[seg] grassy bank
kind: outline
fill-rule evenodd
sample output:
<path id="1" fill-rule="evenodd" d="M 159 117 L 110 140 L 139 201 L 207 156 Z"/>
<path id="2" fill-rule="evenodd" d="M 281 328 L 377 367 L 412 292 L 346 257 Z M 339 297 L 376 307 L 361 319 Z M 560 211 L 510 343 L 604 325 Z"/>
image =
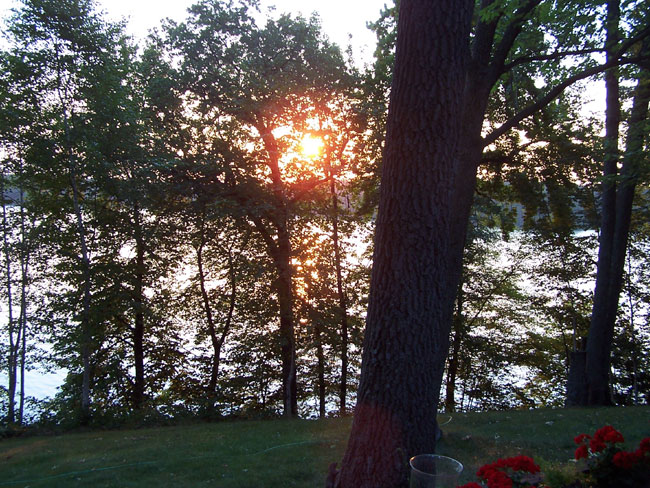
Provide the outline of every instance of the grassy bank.
<path id="1" fill-rule="evenodd" d="M 223 488 L 323 487 L 328 463 L 341 460 L 352 419 L 329 419 L 321 421 L 242 421 L 135 430 L 99 431 L 43 437 L 0 440 L 0 487 L 126 487 L 149 488 L 209 486 Z M 533 456 L 545 466 L 556 466 L 571 458 L 574 450 L 573 437 L 582 432 L 592 432 L 603 425 L 612 424 L 622 432 L 629 447 L 636 446 L 641 438 L 650 435 L 650 407 L 629 407 L 625 408 L 519 411 L 440 415 L 444 433 L 438 452 L 458 459 L 466 466 L 464 480 L 471 480 L 478 466 L 497 458 L 521 453 Z"/>

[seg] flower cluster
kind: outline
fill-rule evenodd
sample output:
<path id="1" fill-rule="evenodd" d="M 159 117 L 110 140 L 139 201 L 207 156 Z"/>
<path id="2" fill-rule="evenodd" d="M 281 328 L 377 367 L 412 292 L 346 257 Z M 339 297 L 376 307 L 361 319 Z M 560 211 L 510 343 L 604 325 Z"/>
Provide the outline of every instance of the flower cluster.
<path id="1" fill-rule="evenodd" d="M 636 451 L 630 452 L 624 451 L 620 445 L 624 440 L 623 435 L 611 426 L 607 425 L 597 430 L 592 437 L 583 433 L 573 439 L 578 446 L 574 456 L 576 460 L 585 463 L 586 468 L 583 470 L 588 479 L 600 486 L 631 486 L 635 487 L 648 480 L 648 473 L 650 469 L 650 438 L 644 438 Z"/>
<path id="2" fill-rule="evenodd" d="M 574 457 L 581 467 L 578 478 L 568 486 L 574 487 L 597 487 L 637 488 L 641 486 L 650 486 L 650 437 L 643 438 L 637 450 L 628 452 L 623 449 L 624 436 L 609 424 L 596 431 L 593 435 L 581 434 L 575 437 L 574 441 L 577 446 Z M 529 456 L 517 456 L 504 459 L 483 466 L 476 472 L 482 483 L 472 482 L 456 488 L 527 488 L 542 487 L 540 469 Z"/>
<path id="3" fill-rule="evenodd" d="M 536 474 L 540 472 L 540 467 L 529 457 L 521 455 L 515 457 L 500 459 L 493 463 L 482 466 L 477 473 L 478 477 L 485 481 L 487 488 L 513 488 L 518 487 L 533 488 L 531 481 L 525 474 Z M 483 488 L 477 483 L 469 483 L 459 488 Z"/>
<path id="4" fill-rule="evenodd" d="M 578 446 L 575 452 L 575 459 L 577 460 L 588 457 L 589 453 L 597 453 L 605 450 L 606 448 L 611 447 L 618 443 L 623 443 L 624 439 L 621 433 L 615 429 L 610 425 L 606 425 L 595 432 L 593 437 L 586 434 L 581 434 L 575 437 L 574 441 Z"/>
<path id="5" fill-rule="evenodd" d="M 636 451 L 631 452 L 621 451 L 614 454 L 612 461 L 614 465 L 622 469 L 628 470 L 633 468 L 642 463 L 646 463 L 650 464 L 650 437 L 645 437 L 641 442 Z"/>

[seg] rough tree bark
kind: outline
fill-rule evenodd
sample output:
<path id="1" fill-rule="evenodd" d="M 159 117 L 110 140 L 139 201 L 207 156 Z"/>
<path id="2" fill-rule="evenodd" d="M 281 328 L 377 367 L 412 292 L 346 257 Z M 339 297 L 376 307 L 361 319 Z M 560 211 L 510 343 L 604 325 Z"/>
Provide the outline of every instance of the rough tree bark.
<path id="1" fill-rule="evenodd" d="M 375 249 L 359 391 L 351 435 L 337 483 L 341 487 L 398 487 L 407 484 L 409 457 L 417 453 L 434 451 L 438 397 L 448 345 L 452 311 L 459 278 L 466 222 L 459 226 L 455 221 L 467 212 L 464 207 L 472 202 L 473 184 L 457 195 L 462 114 L 472 1 L 444 0 L 435 3 L 421 0 L 402 0 L 400 9 L 395 67 L 389 110 L 375 242 Z M 462 235 L 452 235 L 461 229 Z"/>

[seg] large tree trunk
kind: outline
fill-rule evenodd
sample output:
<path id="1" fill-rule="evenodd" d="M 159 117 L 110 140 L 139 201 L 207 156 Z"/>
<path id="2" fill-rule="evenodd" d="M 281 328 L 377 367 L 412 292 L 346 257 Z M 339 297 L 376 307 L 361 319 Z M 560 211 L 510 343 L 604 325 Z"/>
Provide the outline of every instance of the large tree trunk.
<path id="1" fill-rule="evenodd" d="M 643 156 L 642 151 L 646 134 L 645 125 L 648 115 L 648 108 L 650 97 L 650 76 L 647 66 L 641 71 L 635 90 L 628 127 L 625 151 L 617 187 L 613 195 L 603 195 L 602 207 L 603 223 L 601 234 L 594 301 L 587 343 L 586 372 L 588 397 L 587 402 L 591 405 L 607 405 L 611 403 L 609 376 L 612 346 L 619 296 L 622 288 L 624 267 L 631 220 L 632 207 L 635 189 Z M 616 174 L 616 167 L 605 167 L 605 186 Z M 642 49 L 647 53 L 650 49 L 650 42 L 646 39 Z"/>
<path id="2" fill-rule="evenodd" d="M 369 306 L 366 326 L 361 377 L 353 426 L 338 482 L 341 487 L 405 487 L 408 477 L 408 460 L 411 455 L 435 451 L 436 416 L 441 380 L 448 349 L 451 318 L 459 278 L 465 232 L 474 183 L 459 181 L 459 148 L 469 33 L 473 1 L 441 0 L 434 5 L 425 0 L 403 0 L 400 7 L 395 70 L 389 110 Z M 463 187 L 461 196 L 456 190 Z"/>

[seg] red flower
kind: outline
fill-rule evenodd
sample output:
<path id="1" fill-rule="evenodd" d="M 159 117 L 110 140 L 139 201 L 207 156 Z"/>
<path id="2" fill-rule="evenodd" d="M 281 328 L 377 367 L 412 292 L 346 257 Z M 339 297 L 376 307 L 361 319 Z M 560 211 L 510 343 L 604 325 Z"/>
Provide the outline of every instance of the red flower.
<path id="1" fill-rule="evenodd" d="M 482 466 L 477 472 L 477 476 L 486 482 L 488 488 L 512 488 L 514 482 L 508 475 L 506 470 L 511 470 L 514 472 L 528 472 L 533 474 L 540 472 L 540 467 L 534 463 L 533 459 L 527 456 L 520 455 L 511 458 L 499 459 L 496 462 Z"/>
<path id="2" fill-rule="evenodd" d="M 512 488 L 513 482 L 507 475 L 500 471 L 494 470 L 488 473 L 485 479 L 487 483 L 488 488 Z"/>
<path id="3" fill-rule="evenodd" d="M 650 437 L 645 437 L 647 438 L 642 439 L 638 450 L 642 453 L 650 453 Z"/>
<path id="4" fill-rule="evenodd" d="M 589 445 L 590 450 L 595 453 L 595 452 L 599 452 L 605 449 L 606 447 L 605 443 L 601 440 L 594 437 L 594 438 L 590 440 Z"/>
<path id="5" fill-rule="evenodd" d="M 511 488 L 513 482 L 506 474 L 498 469 L 505 469 L 506 460 L 500 459 L 497 462 L 482 466 L 477 473 L 477 476 L 487 482 L 488 488 Z"/>
<path id="6" fill-rule="evenodd" d="M 583 458 L 587 458 L 588 456 L 588 451 L 587 446 L 583 444 L 584 445 L 580 445 L 576 450 L 574 456 L 576 460 Z"/>
<path id="7" fill-rule="evenodd" d="M 618 452 L 614 455 L 612 460 L 613 464 L 620 468 L 625 469 L 629 469 L 633 468 L 640 459 L 640 458 L 636 452 L 633 453 L 622 451 Z"/>
<path id="8" fill-rule="evenodd" d="M 578 445 L 582 444 L 585 440 L 591 439 L 592 438 L 588 435 L 583 433 L 574 438 L 574 442 Z"/>
<path id="9" fill-rule="evenodd" d="M 509 465 L 513 470 L 518 471 L 524 471 L 533 474 L 540 472 L 540 467 L 534 463 L 533 459 L 527 456 L 521 455 L 513 458 L 509 458 Z"/>
<path id="10" fill-rule="evenodd" d="M 624 442 L 624 439 L 621 433 L 615 429 L 610 425 L 606 425 L 596 431 L 594 435 L 594 439 L 601 442 L 614 443 Z"/>

